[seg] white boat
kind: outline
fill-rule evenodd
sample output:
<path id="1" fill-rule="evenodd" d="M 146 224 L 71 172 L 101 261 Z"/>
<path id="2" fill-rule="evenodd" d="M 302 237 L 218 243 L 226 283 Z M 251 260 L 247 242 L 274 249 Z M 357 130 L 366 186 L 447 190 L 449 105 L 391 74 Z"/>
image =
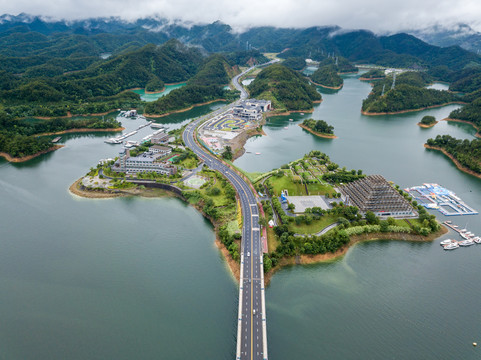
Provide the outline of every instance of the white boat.
<path id="1" fill-rule="evenodd" d="M 163 124 L 156 123 L 152 123 L 151 125 L 150 123 L 151 128 L 157 128 L 161 129 L 164 128 Z"/>
<path id="2" fill-rule="evenodd" d="M 445 246 L 444 245 L 444 250 L 451 250 L 459 248 L 459 244 L 457 243 L 452 243 L 450 244 L 449 244 Z"/>
<path id="3" fill-rule="evenodd" d="M 459 243 L 460 246 L 469 246 L 474 245 L 474 241 L 470 239 L 466 239 L 468 240 L 464 240 L 460 242 Z"/>
<path id="4" fill-rule="evenodd" d="M 289 127 L 285 127 L 283 128 L 287 130 L 288 128 Z"/>
<path id="5" fill-rule="evenodd" d="M 470 240 L 473 240 L 476 244 L 480 244 L 481 242 L 481 237 L 479 236 L 475 236 L 477 237 L 474 237 Z"/>
<path id="6" fill-rule="evenodd" d="M 452 239 L 447 239 L 440 242 L 441 247 L 442 246 L 445 246 L 453 243 L 457 243 L 457 241 Z"/>
<path id="7" fill-rule="evenodd" d="M 109 139 L 104 141 L 105 143 L 114 144 L 118 144 L 122 143 L 122 140 L 115 138 L 111 138 Z"/>
<path id="8" fill-rule="evenodd" d="M 255 155 L 261 155 L 261 153 L 260 152 L 256 152 Z"/>
<path id="9" fill-rule="evenodd" d="M 461 237 L 467 240 L 471 238 L 471 236 L 466 233 L 462 232 L 459 233 Z"/>
<path id="10" fill-rule="evenodd" d="M 293 122 L 293 119 L 289 119 L 290 122 Z"/>

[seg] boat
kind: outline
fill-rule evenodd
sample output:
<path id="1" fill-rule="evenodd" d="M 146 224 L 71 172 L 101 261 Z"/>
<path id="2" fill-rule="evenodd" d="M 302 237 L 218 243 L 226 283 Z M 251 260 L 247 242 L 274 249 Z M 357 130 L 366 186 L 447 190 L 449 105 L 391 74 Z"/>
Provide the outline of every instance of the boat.
<path id="1" fill-rule="evenodd" d="M 104 141 L 105 143 L 114 144 L 118 144 L 122 143 L 122 140 L 120 139 L 115 138 L 111 138 L 109 139 Z"/>
<path id="2" fill-rule="evenodd" d="M 261 155 L 261 153 L 260 152 L 256 152 L 255 155 Z"/>
<path id="3" fill-rule="evenodd" d="M 303 111 L 302 113 L 301 111 L 300 115 L 304 115 Z"/>
<path id="4" fill-rule="evenodd" d="M 459 244 L 456 242 L 457 243 L 452 243 L 445 246 L 444 245 L 444 250 L 451 250 L 459 248 Z"/>
<path id="5" fill-rule="evenodd" d="M 294 122 L 293 121 L 292 117 L 291 119 L 289 119 L 290 122 Z"/>
<path id="6" fill-rule="evenodd" d="M 461 232 L 461 233 L 458 234 L 463 238 L 467 240 L 471 238 L 471 236 L 466 233 Z"/>
<path id="7" fill-rule="evenodd" d="M 451 239 L 447 239 L 440 242 L 441 247 L 442 246 L 444 246 L 454 243 L 459 243 L 455 240 Z"/>
<path id="8" fill-rule="evenodd" d="M 150 128 L 154 128 L 163 129 L 164 127 L 164 125 L 162 124 L 157 123 L 153 123 L 149 125 L 152 127 Z"/>
<path id="9" fill-rule="evenodd" d="M 470 239 L 466 239 L 468 240 L 464 240 L 460 242 L 459 241 L 459 246 L 469 246 L 474 245 L 474 241 Z"/>
<path id="10" fill-rule="evenodd" d="M 481 244 L 481 237 L 479 236 L 477 236 L 471 239 L 472 240 L 477 244 Z"/>
<path id="11" fill-rule="evenodd" d="M 288 128 L 289 127 L 285 127 L 283 128 L 287 130 Z"/>
<path id="12" fill-rule="evenodd" d="M 59 137 L 55 137 L 52 141 L 52 143 L 56 143 L 61 139 L 60 135 Z"/>

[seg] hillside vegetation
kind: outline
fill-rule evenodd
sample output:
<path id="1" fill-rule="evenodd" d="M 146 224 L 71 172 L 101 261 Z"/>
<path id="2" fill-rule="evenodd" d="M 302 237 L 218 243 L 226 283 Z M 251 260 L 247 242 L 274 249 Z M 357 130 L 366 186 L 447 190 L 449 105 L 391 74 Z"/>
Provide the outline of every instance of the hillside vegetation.
<path id="1" fill-rule="evenodd" d="M 420 72 L 406 72 L 397 76 L 394 89 L 392 90 L 393 76 L 391 75 L 380 81 L 376 82 L 372 91 L 367 98 L 363 101 L 362 110 L 366 113 L 389 113 L 408 110 L 414 110 L 460 100 L 460 97 L 450 92 L 424 88 L 430 81 L 429 77 L 426 73 Z"/>
<path id="2" fill-rule="evenodd" d="M 343 80 L 338 74 L 335 67 L 332 65 L 328 65 L 321 67 L 314 72 L 310 77 L 314 83 L 324 86 L 328 87 L 337 88 L 341 87 L 343 84 Z"/>
<path id="3" fill-rule="evenodd" d="M 275 109 L 279 111 L 293 111 L 308 110 L 312 109 L 315 101 L 321 100 L 321 96 L 313 85 L 310 85 L 304 77 L 295 71 L 280 64 L 274 64 L 262 70 L 256 78 L 248 87 L 251 97 L 262 99 L 271 100 Z"/>

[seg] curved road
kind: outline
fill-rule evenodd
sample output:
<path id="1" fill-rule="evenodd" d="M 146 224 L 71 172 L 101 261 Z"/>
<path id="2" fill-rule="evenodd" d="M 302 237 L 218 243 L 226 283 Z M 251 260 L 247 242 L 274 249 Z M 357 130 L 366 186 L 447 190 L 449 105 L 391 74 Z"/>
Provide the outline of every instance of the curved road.
<path id="1" fill-rule="evenodd" d="M 194 141 L 194 134 L 198 125 L 203 121 L 227 111 L 237 103 L 232 103 L 190 123 L 183 132 L 183 139 L 186 145 L 212 169 L 221 172 L 230 182 L 236 190 L 240 200 L 244 221 L 242 231 L 241 260 L 241 273 L 239 291 L 239 303 L 238 326 L 236 359 L 262 360 L 267 358 L 267 344 L 263 264 L 263 255 L 259 222 L 259 211 L 256 197 L 249 186 L 243 178 Z M 246 99 L 249 95 L 238 81 L 241 76 L 254 68 L 252 67 L 233 78 L 233 84 L 241 93 L 241 99 Z M 269 64 L 277 61 L 271 61 Z"/>

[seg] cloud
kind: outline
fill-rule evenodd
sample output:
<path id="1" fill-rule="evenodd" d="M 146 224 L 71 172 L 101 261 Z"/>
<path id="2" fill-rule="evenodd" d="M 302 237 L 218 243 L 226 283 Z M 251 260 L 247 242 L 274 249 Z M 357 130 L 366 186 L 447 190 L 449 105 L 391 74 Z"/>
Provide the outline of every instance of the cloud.
<path id="1" fill-rule="evenodd" d="M 436 24 L 443 24 L 450 26 L 460 22 L 469 24 L 476 30 L 481 31 L 481 2 L 474 0 L 459 0 L 455 2 L 444 0 L 405 0 L 401 1 L 369 0 L 358 1 L 350 0 L 244 0 L 239 2 L 230 0 L 203 0 L 199 1 L 189 0 L 77 0 L 0 0 L 0 9 L 6 13 L 17 14 L 22 12 L 67 20 L 101 17 L 117 16 L 127 20 L 134 20 L 141 17 L 159 17 L 201 23 L 209 23 L 220 20 L 238 29 L 267 25 L 300 28 L 323 25 L 338 25 L 344 28 L 359 28 L 368 29 L 378 32 L 392 32 L 407 29 L 417 29 Z"/>

